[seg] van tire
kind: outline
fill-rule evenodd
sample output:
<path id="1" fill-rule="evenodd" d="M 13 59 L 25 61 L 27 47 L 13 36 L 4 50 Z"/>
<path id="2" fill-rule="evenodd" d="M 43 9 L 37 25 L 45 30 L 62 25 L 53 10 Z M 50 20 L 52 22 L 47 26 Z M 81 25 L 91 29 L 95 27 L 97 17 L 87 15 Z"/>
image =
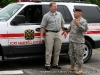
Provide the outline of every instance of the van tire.
<path id="1" fill-rule="evenodd" d="M 84 63 L 88 62 L 90 59 L 92 55 L 92 47 L 89 41 L 85 40 L 85 47 L 84 51 L 83 58 Z"/>

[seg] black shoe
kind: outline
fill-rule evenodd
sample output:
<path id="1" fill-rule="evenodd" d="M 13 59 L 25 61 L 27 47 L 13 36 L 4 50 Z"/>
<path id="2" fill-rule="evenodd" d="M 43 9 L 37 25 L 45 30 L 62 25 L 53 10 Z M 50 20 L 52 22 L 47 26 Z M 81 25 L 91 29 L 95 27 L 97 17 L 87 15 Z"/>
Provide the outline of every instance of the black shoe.
<path id="1" fill-rule="evenodd" d="M 45 69 L 48 71 L 50 71 L 50 66 L 45 66 Z"/>
<path id="2" fill-rule="evenodd" d="M 56 66 L 52 66 L 54 67 L 52 68 L 61 69 L 61 67 L 57 65 Z"/>

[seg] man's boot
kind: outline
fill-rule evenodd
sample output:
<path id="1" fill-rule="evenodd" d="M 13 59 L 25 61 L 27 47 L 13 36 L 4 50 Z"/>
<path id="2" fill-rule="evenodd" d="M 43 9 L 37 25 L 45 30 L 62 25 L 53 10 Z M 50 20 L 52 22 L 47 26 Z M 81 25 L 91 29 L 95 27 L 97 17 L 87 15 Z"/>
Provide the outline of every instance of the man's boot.
<path id="1" fill-rule="evenodd" d="M 66 70 L 67 72 L 70 71 L 75 71 L 75 66 L 74 65 L 70 65 L 72 66 Z"/>
<path id="2" fill-rule="evenodd" d="M 77 75 L 81 75 L 82 73 L 82 67 L 78 67 L 78 71 L 76 71 L 76 73 Z"/>

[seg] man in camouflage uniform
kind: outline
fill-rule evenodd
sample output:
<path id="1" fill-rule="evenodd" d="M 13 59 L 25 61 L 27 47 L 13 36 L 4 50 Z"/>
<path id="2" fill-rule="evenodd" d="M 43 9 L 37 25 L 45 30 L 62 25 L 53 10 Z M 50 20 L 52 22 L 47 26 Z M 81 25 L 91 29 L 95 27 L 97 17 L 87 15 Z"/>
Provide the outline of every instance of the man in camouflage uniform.
<path id="1" fill-rule="evenodd" d="M 75 64 L 79 65 L 78 66 L 78 71 L 76 71 L 76 75 L 77 73 L 78 75 L 82 73 L 82 69 L 83 59 L 84 49 L 85 47 L 84 42 L 85 44 L 84 31 L 85 33 L 88 29 L 87 22 L 82 16 L 82 10 L 80 9 L 74 9 L 74 18 L 76 19 L 72 20 L 72 21 L 68 29 L 69 33 L 70 31 L 69 36 L 69 54 L 71 63 L 71 67 L 66 70 L 69 71 L 75 71 Z"/>

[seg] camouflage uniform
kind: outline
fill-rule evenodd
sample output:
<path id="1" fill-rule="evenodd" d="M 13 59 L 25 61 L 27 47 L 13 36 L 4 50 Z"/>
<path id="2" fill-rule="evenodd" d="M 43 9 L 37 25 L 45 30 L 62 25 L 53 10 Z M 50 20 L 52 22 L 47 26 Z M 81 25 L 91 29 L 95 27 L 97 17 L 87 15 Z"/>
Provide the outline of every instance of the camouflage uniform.
<path id="1" fill-rule="evenodd" d="M 76 62 L 78 66 L 82 66 L 83 62 L 83 55 L 85 46 L 84 43 L 85 43 L 84 32 L 86 32 L 88 30 L 87 21 L 83 18 L 81 17 L 80 19 L 76 19 L 76 21 L 79 21 L 79 25 L 75 25 L 73 22 L 73 20 L 71 23 L 68 29 L 70 31 L 69 36 L 69 54 L 71 62 L 71 65 L 75 65 Z"/>

